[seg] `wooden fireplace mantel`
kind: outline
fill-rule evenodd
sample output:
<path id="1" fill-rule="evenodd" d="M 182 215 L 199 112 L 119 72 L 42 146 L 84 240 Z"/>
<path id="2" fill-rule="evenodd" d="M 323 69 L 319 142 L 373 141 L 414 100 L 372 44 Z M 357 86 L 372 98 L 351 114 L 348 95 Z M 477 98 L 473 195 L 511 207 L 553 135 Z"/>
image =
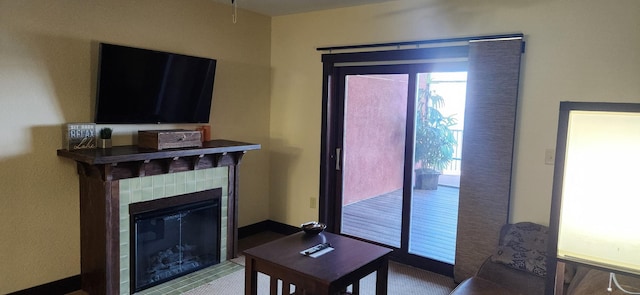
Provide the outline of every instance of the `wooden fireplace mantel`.
<path id="1" fill-rule="evenodd" d="M 246 151 L 261 149 L 261 145 L 220 139 L 204 142 L 202 147 L 196 147 L 159 150 L 140 148 L 136 146 L 117 146 L 106 149 L 89 149 L 71 150 L 61 149 L 56 152 L 58 156 L 76 161 L 80 187 L 81 265 L 82 289 L 89 294 L 120 294 L 120 284 L 119 197 L 119 180 L 124 179 L 219 167 L 228 167 L 227 244 L 227 258 L 237 257 L 237 245 L 238 165 Z"/>
<path id="2" fill-rule="evenodd" d="M 132 145 L 128 146 L 117 146 L 106 149 L 90 149 L 70 150 L 62 149 L 57 151 L 58 156 L 69 158 L 76 161 L 78 165 L 79 173 L 89 174 L 93 172 L 99 173 L 98 177 L 105 181 L 110 181 L 128 178 L 147 176 L 224 166 L 237 165 L 246 151 L 261 149 L 259 144 L 246 143 L 220 139 L 204 142 L 202 147 L 183 148 L 164 150 L 147 149 Z"/>

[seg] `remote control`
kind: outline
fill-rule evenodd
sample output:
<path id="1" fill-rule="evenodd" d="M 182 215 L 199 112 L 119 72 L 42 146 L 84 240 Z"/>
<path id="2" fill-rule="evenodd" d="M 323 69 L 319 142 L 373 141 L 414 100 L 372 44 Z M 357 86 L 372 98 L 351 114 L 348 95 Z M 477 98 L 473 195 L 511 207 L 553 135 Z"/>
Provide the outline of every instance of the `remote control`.
<path id="1" fill-rule="evenodd" d="M 315 246 L 304 251 L 305 256 L 306 255 L 310 255 L 317 252 L 327 248 L 331 246 L 330 243 L 323 243 Z"/>

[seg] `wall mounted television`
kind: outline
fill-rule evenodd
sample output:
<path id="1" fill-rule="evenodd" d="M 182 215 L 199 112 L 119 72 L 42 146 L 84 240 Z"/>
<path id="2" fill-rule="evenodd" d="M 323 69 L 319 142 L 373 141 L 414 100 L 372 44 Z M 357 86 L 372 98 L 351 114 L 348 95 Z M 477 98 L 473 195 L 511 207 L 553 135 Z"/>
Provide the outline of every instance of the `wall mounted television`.
<path id="1" fill-rule="evenodd" d="M 95 109 L 95 123 L 104 124 L 135 124 L 208 123 L 212 101 L 216 64 L 216 59 L 205 58 L 159 51 L 102 43 L 99 47 L 99 57 L 98 76 Z"/>

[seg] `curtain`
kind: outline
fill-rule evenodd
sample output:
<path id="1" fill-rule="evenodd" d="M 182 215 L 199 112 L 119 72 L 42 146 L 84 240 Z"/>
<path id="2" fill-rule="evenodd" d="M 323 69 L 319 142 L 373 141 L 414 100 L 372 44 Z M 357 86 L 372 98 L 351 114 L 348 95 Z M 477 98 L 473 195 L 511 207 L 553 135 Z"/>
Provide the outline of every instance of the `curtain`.
<path id="1" fill-rule="evenodd" d="M 465 127 L 462 152 L 463 160 L 461 170 L 456 257 L 454 269 L 454 279 L 459 282 L 474 275 L 482 264 L 495 250 L 498 243 L 500 229 L 508 220 L 516 114 L 521 54 L 524 42 L 522 38 L 470 41 L 468 58 L 469 66 L 468 73 Z"/>

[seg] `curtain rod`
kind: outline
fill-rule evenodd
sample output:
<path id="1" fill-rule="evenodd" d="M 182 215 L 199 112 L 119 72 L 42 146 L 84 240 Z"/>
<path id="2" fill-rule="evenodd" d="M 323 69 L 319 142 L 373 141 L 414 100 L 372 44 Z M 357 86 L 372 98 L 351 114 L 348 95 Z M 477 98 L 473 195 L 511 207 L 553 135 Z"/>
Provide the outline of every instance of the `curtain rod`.
<path id="1" fill-rule="evenodd" d="M 317 48 L 317 51 L 322 51 L 343 50 L 348 49 L 371 48 L 380 47 L 401 46 L 405 46 L 425 44 L 458 42 L 471 41 L 494 39 L 513 38 L 523 38 L 524 35 L 521 33 L 515 33 L 513 34 L 489 35 L 483 36 L 461 37 L 456 38 L 438 39 L 425 40 L 411 41 L 400 42 L 380 43 L 371 44 L 351 45 L 342 46 L 324 47 Z"/>

